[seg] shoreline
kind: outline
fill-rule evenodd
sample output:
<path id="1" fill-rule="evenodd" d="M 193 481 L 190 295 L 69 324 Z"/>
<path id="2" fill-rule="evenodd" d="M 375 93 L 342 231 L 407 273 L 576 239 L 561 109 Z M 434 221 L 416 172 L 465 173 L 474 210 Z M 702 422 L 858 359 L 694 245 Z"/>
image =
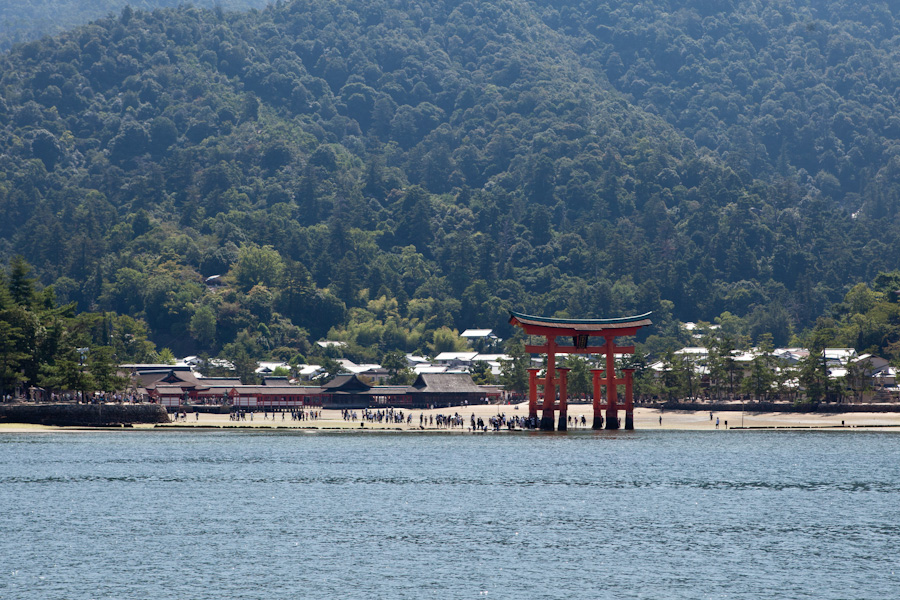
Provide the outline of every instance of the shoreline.
<path id="1" fill-rule="evenodd" d="M 162 424 L 137 424 L 130 426 L 97 427 L 87 426 L 53 426 L 12 423 L 0 423 L 0 434 L 7 433 L 118 431 L 179 431 L 202 430 L 228 431 L 368 432 L 439 433 L 472 433 L 467 426 L 471 415 L 486 420 L 501 413 L 507 416 L 527 416 L 527 402 L 515 405 L 483 405 L 428 409 L 401 409 L 404 415 L 412 415 L 412 423 L 374 423 L 342 420 L 339 409 L 322 410 L 322 417 L 317 420 L 291 421 L 289 411 L 282 420 L 281 413 L 275 413 L 275 418 L 263 418 L 264 413 L 254 413 L 254 421 L 231 421 L 228 414 L 188 413 L 187 420 Z M 635 431 L 663 430 L 682 431 L 865 431 L 900 432 L 900 413 L 868 412 L 822 413 L 777 412 L 757 413 L 734 411 L 661 409 L 637 407 L 633 410 Z M 569 405 L 568 415 L 579 420 L 577 427 L 570 426 L 569 432 L 590 432 L 593 413 L 591 405 Z M 420 414 L 426 418 L 456 413 L 463 416 L 466 424 L 463 428 L 445 428 L 432 425 L 419 428 Z M 501 432 L 512 433 L 524 431 L 502 428 Z M 587 423 L 582 427 L 580 419 L 583 414 Z M 624 411 L 619 410 L 619 415 L 624 421 Z M 716 417 L 720 424 L 716 429 Z M 597 433 L 617 431 L 603 430 Z"/>

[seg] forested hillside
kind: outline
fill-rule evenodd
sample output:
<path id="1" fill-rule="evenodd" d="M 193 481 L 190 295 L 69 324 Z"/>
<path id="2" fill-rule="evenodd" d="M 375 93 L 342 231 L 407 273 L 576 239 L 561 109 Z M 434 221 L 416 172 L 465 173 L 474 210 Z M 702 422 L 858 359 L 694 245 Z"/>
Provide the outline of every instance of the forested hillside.
<path id="1" fill-rule="evenodd" d="M 898 266 L 897 85 L 894 9 L 887 1 L 858 6 L 845 2 L 662 2 L 647 3 L 527 1 L 439 2 L 299 0 L 245 13 L 183 9 L 124 12 L 60 35 L 16 46 L 0 60 L 0 254 L 23 256 L 63 304 L 72 301 L 83 311 L 109 311 L 146 320 L 151 340 L 181 352 L 292 356 L 323 336 L 347 340 L 357 356 L 374 358 L 391 349 L 433 351 L 449 339 L 435 330 L 478 326 L 505 329 L 507 308 L 548 315 L 617 316 L 653 310 L 656 335 L 672 335 L 674 319 L 711 320 L 728 311 L 751 337 L 770 331 L 777 345 L 811 324 L 851 288 Z M 222 274 L 227 285 L 211 291 L 203 281 Z"/>
<path id="2" fill-rule="evenodd" d="M 17 2 L 7 1 L 0 3 L 0 51 L 7 50 L 15 43 L 33 40 L 46 35 L 56 35 L 66 30 L 112 14 L 118 15 L 127 5 L 135 9 L 150 10 L 161 8 L 174 8 L 180 5 L 186 4 L 213 9 L 234 10 L 261 8 L 268 4 L 268 0 L 198 0 L 188 3 L 178 0 L 22 0 Z"/>

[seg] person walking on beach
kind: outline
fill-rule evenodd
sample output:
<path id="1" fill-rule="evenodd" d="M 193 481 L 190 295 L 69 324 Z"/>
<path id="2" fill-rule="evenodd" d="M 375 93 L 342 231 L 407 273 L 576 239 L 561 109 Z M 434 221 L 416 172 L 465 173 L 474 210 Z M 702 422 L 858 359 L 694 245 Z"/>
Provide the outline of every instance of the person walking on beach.
<path id="1" fill-rule="evenodd" d="M 719 418 L 716 418 L 715 427 L 717 430 L 719 427 Z"/>
<path id="2" fill-rule="evenodd" d="M 660 414 L 659 419 L 659 424 L 661 427 L 662 423 L 662 417 Z"/>

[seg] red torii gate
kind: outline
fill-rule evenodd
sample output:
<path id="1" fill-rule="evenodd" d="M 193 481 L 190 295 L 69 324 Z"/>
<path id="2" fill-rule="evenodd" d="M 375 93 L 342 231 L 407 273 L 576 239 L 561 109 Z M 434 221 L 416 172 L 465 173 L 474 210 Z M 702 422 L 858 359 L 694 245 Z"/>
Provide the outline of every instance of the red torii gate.
<path id="1" fill-rule="evenodd" d="M 567 430 L 567 377 L 569 369 L 556 367 L 556 354 L 600 354 L 606 356 L 606 369 L 593 369 L 593 429 L 603 429 L 603 419 L 601 399 L 601 386 L 606 385 L 606 429 L 618 429 L 617 385 L 625 384 L 625 429 L 633 429 L 633 398 L 632 385 L 633 369 L 623 369 L 624 378 L 617 378 L 615 371 L 615 354 L 634 354 L 634 346 L 617 346 L 614 339 L 618 336 L 633 336 L 641 327 L 651 325 L 648 313 L 636 316 L 607 319 L 563 319 L 533 316 L 510 311 L 510 324 L 520 326 L 529 335 L 546 337 L 545 345 L 525 345 L 526 353 L 547 354 L 546 374 L 543 378 L 537 377 L 539 369 L 529 369 L 529 417 L 536 421 L 538 408 L 542 409 L 540 429 L 554 431 L 554 413 L 559 410 L 558 431 Z M 539 408 L 537 401 L 537 385 L 543 386 L 544 400 Z M 603 337 L 603 345 L 589 346 L 589 337 Z M 557 337 L 568 337 L 573 340 L 571 346 L 557 344 Z M 556 388 L 559 384 L 559 405 L 556 404 Z"/>

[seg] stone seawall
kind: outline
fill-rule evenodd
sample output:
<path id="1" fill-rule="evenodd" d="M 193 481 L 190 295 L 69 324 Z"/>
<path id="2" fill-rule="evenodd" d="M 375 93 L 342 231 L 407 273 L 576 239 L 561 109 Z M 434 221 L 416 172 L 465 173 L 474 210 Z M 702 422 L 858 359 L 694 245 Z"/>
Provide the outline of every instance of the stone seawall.
<path id="1" fill-rule="evenodd" d="M 0 404 L 0 423 L 20 423 L 59 426 L 108 426 L 138 424 L 168 423 L 169 419 L 165 408 L 157 404 L 45 404 L 24 403 L 20 404 Z"/>
<path id="2" fill-rule="evenodd" d="M 653 405 L 651 407 L 669 410 L 704 411 L 711 412 L 729 411 L 762 412 L 789 412 L 808 413 L 812 412 L 825 413 L 845 413 L 868 412 L 876 413 L 883 412 L 900 412 L 900 404 L 844 404 L 824 403 L 802 404 L 767 402 L 745 402 L 744 404 L 731 402 L 727 403 L 703 403 L 670 401 Z"/>

